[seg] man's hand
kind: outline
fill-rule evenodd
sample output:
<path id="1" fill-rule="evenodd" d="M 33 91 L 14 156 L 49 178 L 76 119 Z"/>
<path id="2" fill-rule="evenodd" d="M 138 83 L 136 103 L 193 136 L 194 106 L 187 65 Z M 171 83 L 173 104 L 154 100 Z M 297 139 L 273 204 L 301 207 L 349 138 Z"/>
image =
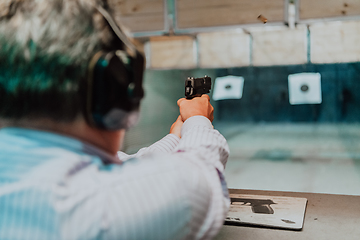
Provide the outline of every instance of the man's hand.
<path id="1" fill-rule="evenodd" d="M 177 103 L 180 109 L 180 114 L 183 122 L 184 122 L 189 118 L 193 116 L 204 116 L 206 117 L 212 122 L 214 118 L 213 113 L 214 109 L 210 103 L 210 97 L 205 94 L 200 97 L 196 97 L 192 99 L 187 99 L 183 98 L 179 99 Z"/>
<path id="2" fill-rule="evenodd" d="M 180 114 L 177 119 L 172 125 L 170 129 L 170 134 L 173 134 L 177 135 L 180 139 L 181 137 L 181 128 L 183 124 L 183 122 Z"/>

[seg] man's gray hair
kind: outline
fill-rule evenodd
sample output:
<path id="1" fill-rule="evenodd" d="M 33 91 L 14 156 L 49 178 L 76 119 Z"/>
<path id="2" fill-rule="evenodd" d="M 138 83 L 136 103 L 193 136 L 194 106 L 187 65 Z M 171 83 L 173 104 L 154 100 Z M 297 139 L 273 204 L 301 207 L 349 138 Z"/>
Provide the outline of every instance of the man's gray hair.
<path id="1" fill-rule="evenodd" d="M 101 43 L 105 44 L 110 40 L 105 38 L 109 36 L 108 28 L 103 27 L 105 23 L 100 15 L 94 7 L 94 4 L 100 4 L 100 2 L 95 0 L 0 0 L 0 37 L 3 42 L 8 42 L 16 43 L 16 47 L 11 54 L 15 56 L 22 56 L 26 59 L 31 62 L 35 47 L 39 46 L 38 50 L 45 51 L 43 54 L 48 56 L 53 55 L 61 55 L 74 64 L 81 65 L 88 62 L 90 56 L 99 50 Z"/>
<path id="2" fill-rule="evenodd" d="M 7 119 L 14 119 L 46 117 L 61 121 L 72 121 L 82 110 L 83 100 L 81 94 L 81 84 L 86 80 L 88 63 L 97 51 L 113 48 L 114 35 L 101 14 L 97 11 L 95 4 L 109 10 L 105 0 L 0 0 L 0 118 Z"/>

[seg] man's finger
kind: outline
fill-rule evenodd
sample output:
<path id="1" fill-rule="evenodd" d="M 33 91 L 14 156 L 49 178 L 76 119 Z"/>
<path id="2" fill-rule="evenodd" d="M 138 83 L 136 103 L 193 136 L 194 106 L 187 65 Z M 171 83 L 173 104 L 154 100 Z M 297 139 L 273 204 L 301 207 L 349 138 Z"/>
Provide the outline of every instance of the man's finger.
<path id="1" fill-rule="evenodd" d="M 181 115 L 179 115 L 176 121 L 181 121 L 182 123 L 182 119 Z"/>
<path id="2" fill-rule="evenodd" d="M 206 98 L 209 102 L 210 100 L 210 99 L 209 95 L 205 94 L 204 93 L 201 97 Z"/>
<path id="3" fill-rule="evenodd" d="M 180 106 L 180 103 L 185 100 L 185 98 L 181 98 L 177 101 L 177 105 Z"/>
<path id="4" fill-rule="evenodd" d="M 214 119 L 214 116 L 212 114 L 209 119 L 212 123 Z"/>
<path id="5" fill-rule="evenodd" d="M 214 109 L 211 105 L 210 111 L 210 115 L 209 120 L 212 122 L 214 119 L 214 114 L 213 116 L 214 112 Z"/>

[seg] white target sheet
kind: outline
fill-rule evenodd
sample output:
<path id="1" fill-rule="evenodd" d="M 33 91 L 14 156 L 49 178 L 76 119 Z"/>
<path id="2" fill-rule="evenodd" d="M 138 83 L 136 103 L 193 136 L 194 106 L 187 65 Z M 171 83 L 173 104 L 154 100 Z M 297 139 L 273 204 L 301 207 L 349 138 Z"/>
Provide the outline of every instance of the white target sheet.
<path id="1" fill-rule="evenodd" d="M 288 76 L 289 98 L 290 104 L 294 105 L 303 104 L 320 104 L 322 101 L 321 78 L 320 73 L 299 73 L 297 74 L 292 74 Z"/>
<path id="2" fill-rule="evenodd" d="M 256 195 L 234 194 L 230 194 L 231 204 L 225 223 L 229 224 L 233 223 L 254 225 L 266 227 L 272 227 L 298 230 L 302 230 L 304 219 L 307 202 L 307 198 L 284 197 L 272 196 Z"/>
<path id="3" fill-rule="evenodd" d="M 224 77 L 219 77 L 215 79 L 215 83 L 214 90 L 212 98 L 216 101 L 218 100 L 233 99 L 241 99 L 243 94 L 244 78 L 240 76 L 226 76 Z"/>

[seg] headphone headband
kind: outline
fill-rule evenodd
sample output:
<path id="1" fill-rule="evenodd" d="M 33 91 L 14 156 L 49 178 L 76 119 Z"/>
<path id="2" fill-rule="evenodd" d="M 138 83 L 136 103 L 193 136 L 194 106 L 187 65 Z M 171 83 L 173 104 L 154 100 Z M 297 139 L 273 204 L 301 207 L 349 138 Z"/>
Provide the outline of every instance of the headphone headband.
<path id="1" fill-rule="evenodd" d="M 118 49 L 108 52 L 101 51 L 95 54 L 90 61 L 88 67 L 87 91 L 85 111 L 85 117 L 90 125 L 103 129 L 110 130 L 127 129 L 136 123 L 139 115 L 139 106 L 144 93 L 142 86 L 145 59 L 142 54 L 136 50 L 136 48 L 121 30 L 107 11 L 100 6 L 95 6 L 98 11 L 106 20 L 116 36 L 124 43 L 126 49 Z"/>
<path id="2" fill-rule="evenodd" d="M 117 24 L 113 18 L 109 13 L 108 11 L 107 11 L 102 7 L 98 5 L 95 6 L 95 7 L 98 11 L 104 18 L 115 34 L 124 44 L 129 51 L 130 55 L 134 57 L 136 51 L 136 47 L 135 46 L 122 31 Z"/>

